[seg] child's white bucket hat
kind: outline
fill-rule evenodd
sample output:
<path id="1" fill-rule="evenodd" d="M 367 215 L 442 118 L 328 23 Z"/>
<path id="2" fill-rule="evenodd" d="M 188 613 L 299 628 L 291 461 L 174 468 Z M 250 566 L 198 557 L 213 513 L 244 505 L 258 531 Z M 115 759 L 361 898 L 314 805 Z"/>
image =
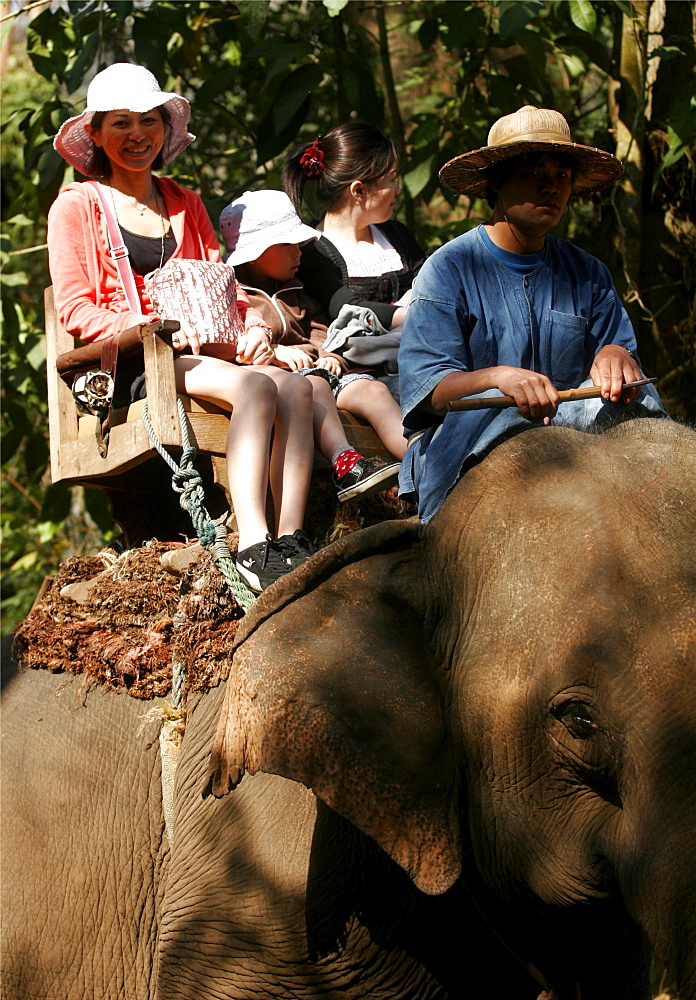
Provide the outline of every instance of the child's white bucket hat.
<path id="1" fill-rule="evenodd" d="M 54 148 L 72 166 L 85 176 L 90 176 L 94 168 L 94 154 L 97 147 L 85 129 L 85 124 L 90 122 L 96 112 L 125 110 L 137 113 L 143 113 L 162 106 L 167 108 L 170 120 L 166 127 L 163 147 L 161 152 L 163 164 L 169 163 L 196 138 L 186 129 L 190 116 L 190 105 L 188 101 L 175 93 L 162 91 L 154 75 L 143 67 L 127 63 L 116 63 L 97 74 L 89 85 L 85 110 L 79 115 L 71 118 L 64 122 L 54 140 Z"/>
<path id="2" fill-rule="evenodd" d="M 270 247 L 277 244 L 300 244 L 322 237 L 320 232 L 302 223 L 290 199 L 284 192 L 273 190 L 248 191 L 225 207 L 220 216 L 220 229 L 229 255 L 226 259 L 229 264 L 235 266 L 256 260 Z"/>

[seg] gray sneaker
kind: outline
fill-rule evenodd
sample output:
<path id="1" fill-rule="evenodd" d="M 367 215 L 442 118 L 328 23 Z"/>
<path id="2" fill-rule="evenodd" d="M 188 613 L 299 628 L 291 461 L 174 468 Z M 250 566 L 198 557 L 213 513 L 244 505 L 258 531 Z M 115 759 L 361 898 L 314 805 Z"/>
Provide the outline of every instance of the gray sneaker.
<path id="1" fill-rule="evenodd" d="M 333 480 L 338 489 L 338 500 L 343 502 L 361 494 L 389 489 L 397 482 L 400 466 L 399 462 L 387 463 L 380 459 L 369 459 L 362 457 L 344 476 L 339 479 L 334 475 Z"/>

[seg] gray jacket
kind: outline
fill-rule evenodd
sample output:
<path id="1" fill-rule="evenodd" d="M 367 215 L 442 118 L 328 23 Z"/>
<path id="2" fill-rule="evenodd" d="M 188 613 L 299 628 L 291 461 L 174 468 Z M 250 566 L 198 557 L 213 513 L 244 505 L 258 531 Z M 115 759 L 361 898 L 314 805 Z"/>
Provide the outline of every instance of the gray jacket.
<path id="1" fill-rule="evenodd" d="M 340 354 L 356 366 L 374 367 L 396 360 L 401 339 L 401 327 L 387 331 L 374 312 L 369 308 L 344 303 L 337 317 L 330 325 L 323 346 L 326 351 Z"/>

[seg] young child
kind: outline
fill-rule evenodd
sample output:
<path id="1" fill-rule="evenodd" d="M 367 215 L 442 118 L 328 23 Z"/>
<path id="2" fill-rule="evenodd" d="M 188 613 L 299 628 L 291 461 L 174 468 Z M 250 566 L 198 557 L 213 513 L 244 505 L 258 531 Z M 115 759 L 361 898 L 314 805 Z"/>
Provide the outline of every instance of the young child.
<path id="1" fill-rule="evenodd" d="M 269 325 L 277 365 L 311 377 L 314 402 L 314 430 L 316 447 L 332 463 L 339 500 L 345 501 L 362 493 L 391 486 L 398 475 L 399 462 L 385 463 L 377 459 L 367 459 L 349 445 L 336 406 L 370 422 L 387 449 L 399 460 L 404 456 L 406 444 L 398 405 L 385 385 L 364 372 L 351 372 L 344 358 L 322 350 L 327 327 L 319 313 L 319 305 L 305 293 L 302 283 L 296 278 L 301 256 L 300 245 L 321 235 L 302 223 L 287 195 L 279 191 L 264 190 L 246 193 L 225 208 L 220 217 L 220 227 L 228 252 L 225 258 L 232 266 L 251 303 Z"/>

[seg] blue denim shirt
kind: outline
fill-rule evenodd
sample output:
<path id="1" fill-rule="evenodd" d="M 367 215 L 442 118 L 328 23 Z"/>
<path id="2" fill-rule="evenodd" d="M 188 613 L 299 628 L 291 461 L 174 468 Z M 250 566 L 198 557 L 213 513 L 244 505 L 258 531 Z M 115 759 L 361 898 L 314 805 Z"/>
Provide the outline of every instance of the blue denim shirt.
<path id="1" fill-rule="evenodd" d="M 636 343 L 631 323 L 620 301 L 607 268 L 599 260 L 562 239 L 546 236 L 544 256 L 538 267 L 523 277 L 496 261 L 477 228 L 441 247 L 427 260 L 415 282 L 403 332 L 398 361 L 402 412 L 407 435 L 425 428 L 425 433 L 411 444 L 400 469 L 400 496 L 417 495 L 421 520 L 428 521 L 458 479 L 465 459 L 486 451 L 497 439 L 539 424 L 526 419 L 516 408 L 455 412 L 439 417 L 419 408 L 447 373 L 505 365 L 527 368 L 547 375 L 558 389 L 577 387 L 587 380 L 596 353 L 607 344 L 618 344 L 634 352 Z M 554 423 L 587 428 L 607 405 L 601 399 L 561 404 Z M 650 409 L 662 410 L 656 392 L 641 393 L 650 397 Z M 501 395 L 496 388 L 480 395 Z"/>

